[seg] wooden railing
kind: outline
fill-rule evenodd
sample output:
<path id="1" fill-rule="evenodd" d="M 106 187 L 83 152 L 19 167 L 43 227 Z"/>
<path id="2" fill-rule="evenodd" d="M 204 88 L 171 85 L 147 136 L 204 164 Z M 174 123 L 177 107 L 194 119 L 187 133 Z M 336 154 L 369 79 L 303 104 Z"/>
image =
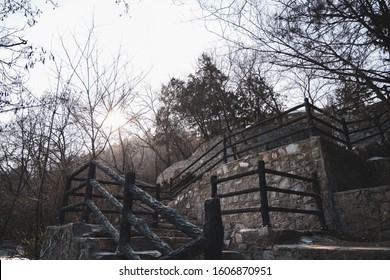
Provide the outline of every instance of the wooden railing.
<path id="1" fill-rule="evenodd" d="M 358 120 L 348 121 L 315 106 L 305 99 L 303 103 L 288 110 L 282 113 L 259 122 L 247 128 L 231 134 L 224 136 L 211 147 L 184 169 L 175 176 L 170 179 L 170 193 L 173 197 L 194 182 L 202 177 L 204 173 L 208 172 L 222 162 L 227 163 L 231 158 L 236 159 L 246 156 L 250 152 L 260 152 L 301 140 L 313 136 L 320 136 L 341 146 L 351 149 L 358 144 L 368 140 L 378 138 L 384 142 L 386 133 L 390 130 L 390 115 L 388 111 L 384 111 L 376 116 Z"/>
<path id="2" fill-rule="evenodd" d="M 139 259 L 139 255 L 131 248 L 131 231 L 132 227 L 146 238 L 161 253 L 161 259 L 176 259 L 192 257 L 205 252 L 206 257 L 220 256 L 221 252 L 210 250 L 208 237 L 213 235 L 209 232 L 210 226 L 203 230 L 192 224 L 184 217 L 171 208 L 164 205 L 157 199 L 141 188 L 145 187 L 154 192 L 158 199 L 159 187 L 136 181 L 134 173 L 127 173 L 125 177 L 118 174 L 97 160 L 92 160 L 71 175 L 68 179 L 64 192 L 62 207 L 59 216 L 59 223 L 63 224 L 70 219 L 76 220 L 78 216 L 66 217 L 70 212 L 81 213 L 81 221 L 87 223 L 91 221 L 91 214 L 106 230 L 118 244 L 118 258 Z M 159 215 L 178 229 L 194 240 L 178 249 L 173 249 L 153 231 L 153 227 L 157 227 Z M 139 214 L 153 216 L 153 221 L 150 226 L 144 219 L 139 218 Z M 115 225 L 114 219 L 109 215 L 119 215 L 121 221 L 119 225 Z M 112 209 L 103 209 L 102 203 L 96 200 L 102 200 L 110 205 Z M 114 195 L 102 185 L 119 188 L 119 191 L 112 191 Z M 136 202 L 140 208 L 145 211 L 136 211 L 135 206 Z M 98 179 L 98 173 L 109 178 Z M 70 198 L 77 200 L 70 204 Z M 86 178 L 80 174 L 87 172 Z M 206 220 L 205 225 L 211 223 Z"/>
<path id="3" fill-rule="evenodd" d="M 301 213 L 300 214 L 314 215 L 318 216 L 321 230 L 327 229 L 320 193 L 317 180 L 315 173 L 310 178 L 289 173 L 266 169 L 264 161 L 259 161 L 257 170 L 253 170 L 223 178 L 219 178 L 216 176 L 211 176 L 211 194 L 212 198 L 216 199 L 239 196 L 245 194 L 259 192 L 260 196 L 259 206 L 255 207 L 251 207 L 231 209 L 225 209 L 220 211 L 220 215 L 227 215 L 243 213 L 257 212 L 261 213 L 262 221 L 262 226 L 271 226 L 271 222 L 269 212 Z M 315 201 L 317 210 L 310 210 L 299 208 L 294 208 L 270 206 L 268 202 L 268 193 L 270 192 L 282 193 L 295 196 L 306 197 L 312 197 Z M 297 191 L 289 189 L 279 188 L 268 186 L 266 180 L 266 174 L 270 174 L 305 182 L 312 185 L 312 192 L 302 191 Z M 223 186 L 217 186 L 220 184 L 229 181 L 231 181 L 254 175 L 258 176 L 258 186 L 250 186 L 246 189 L 230 192 L 223 191 Z"/>

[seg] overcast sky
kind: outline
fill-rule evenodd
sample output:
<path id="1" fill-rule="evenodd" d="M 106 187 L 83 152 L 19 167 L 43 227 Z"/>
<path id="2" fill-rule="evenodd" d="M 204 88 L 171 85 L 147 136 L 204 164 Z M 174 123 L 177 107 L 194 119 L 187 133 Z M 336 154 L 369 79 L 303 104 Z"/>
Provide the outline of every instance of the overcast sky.
<path id="1" fill-rule="evenodd" d="M 197 59 L 203 51 L 214 48 L 217 43 L 218 38 L 207 31 L 201 21 L 194 21 L 197 6 L 194 0 L 185 1 L 186 5 L 178 5 L 178 1 L 166 0 L 129 0 L 130 6 L 127 14 L 123 14 L 123 6 L 117 6 L 114 0 L 60 0 L 60 7 L 53 10 L 50 6 L 44 5 L 43 13 L 34 27 L 28 30 L 26 35 L 28 40 L 37 46 L 41 46 L 58 56 L 61 54 L 59 38 L 69 39 L 72 34 L 82 40 L 93 19 L 96 27 L 96 32 L 100 48 L 116 53 L 120 46 L 123 55 L 133 66 L 135 72 L 149 73 L 145 82 L 150 82 L 154 89 L 158 90 L 161 84 L 166 82 L 172 77 L 184 77 L 193 71 Z M 31 72 L 30 83 L 35 91 L 43 91 L 48 85 L 48 67 L 37 66 Z"/>

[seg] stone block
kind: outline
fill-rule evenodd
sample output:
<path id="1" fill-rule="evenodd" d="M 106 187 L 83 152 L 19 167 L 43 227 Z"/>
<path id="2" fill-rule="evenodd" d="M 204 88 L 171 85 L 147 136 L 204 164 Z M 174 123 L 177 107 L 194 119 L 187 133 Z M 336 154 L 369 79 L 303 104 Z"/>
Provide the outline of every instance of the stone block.
<path id="1" fill-rule="evenodd" d="M 286 150 L 284 148 L 281 148 L 277 149 L 278 154 L 282 157 L 286 156 L 287 154 Z"/>
<path id="2" fill-rule="evenodd" d="M 233 237 L 233 241 L 237 244 L 241 244 L 243 241 L 242 235 L 240 233 L 236 232 L 237 233 L 234 233 Z"/>
<path id="3" fill-rule="evenodd" d="M 45 236 L 42 246 L 41 253 L 41 259 L 54 260 L 65 260 L 88 259 L 94 259 L 94 254 L 100 250 L 115 250 L 116 244 L 111 238 L 105 237 L 100 237 L 107 233 L 102 226 L 80 223 L 72 223 L 60 226 L 51 226 L 46 229 Z M 94 237 L 88 237 L 90 236 L 96 236 Z"/>
<path id="4" fill-rule="evenodd" d="M 272 238 L 275 234 L 275 231 L 270 227 L 266 226 L 264 227 L 260 227 L 262 228 L 257 229 L 258 235 L 261 237 L 271 236 Z"/>
<path id="5" fill-rule="evenodd" d="M 248 168 L 249 167 L 249 163 L 247 162 L 239 162 L 239 166 L 242 168 Z"/>
<path id="6" fill-rule="evenodd" d="M 275 256 L 273 252 L 270 250 L 265 250 L 263 253 L 263 259 L 266 260 L 275 260 Z"/>
<path id="7" fill-rule="evenodd" d="M 288 189 L 290 185 L 290 180 L 287 178 L 282 179 L 279 183 L 279 186 L 278 187 L 282 189 Z"/>
<path id="8" fill-rule="evenodd" d="M 300 146 L 299 144 L 295 143 L 293 144 L 287 145 L 285 149 L 286 149 L 286 152 L 288 155 L 295 154 L 301 151 Z"/>

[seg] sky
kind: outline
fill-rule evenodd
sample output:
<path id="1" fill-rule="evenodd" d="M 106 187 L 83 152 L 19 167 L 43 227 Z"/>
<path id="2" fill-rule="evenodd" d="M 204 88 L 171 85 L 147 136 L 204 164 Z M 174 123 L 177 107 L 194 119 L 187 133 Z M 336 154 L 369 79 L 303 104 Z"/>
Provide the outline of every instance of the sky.
<path id="1" fill-rule="evenodd" d="M 203 52 L 215 48 L 218 43 L 218 37 L 207 31 L 202 21 L 194 20 L 198 8 L 195 0 L 187 0 L 185 5 L 181 4 L 176 0 L 129 0 L 129 13 L 123 13 L 123 6 L 115 4 L 115 0 L 59 0 L 60 6 L 55 9 L 45 4 L 40 6 L 43 12 L 35 26 L 26 30 L 26 37 L 33 45 L 41 47 L 57 56 L 61 56 L 61 48 L 60 37 L 66 42 L 74 36 L 83 40 L 93 21 L 96 28 L 96 37 L 100 48 L 108 53 L 117 53 L 120 47 L 123 57 L 129 61 L 135 74 L 146 75 L 144 82 L 151 85 L 152 89 L 157 90 L 172 77 L 183 78 L 194 70 L 197 59 Z M 30 72 L 29 86 L 36 92 L 42 92 L 52 86 L 53 70 L 49 63 L 43 66 L 38 64 Z"/>

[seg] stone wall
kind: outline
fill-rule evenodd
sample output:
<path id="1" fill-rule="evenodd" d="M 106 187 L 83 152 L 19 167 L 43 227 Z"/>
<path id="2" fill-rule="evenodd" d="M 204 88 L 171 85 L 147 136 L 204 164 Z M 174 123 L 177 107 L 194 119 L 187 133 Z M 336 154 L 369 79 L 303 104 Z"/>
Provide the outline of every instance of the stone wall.
<path id="1" fill-rule="evenodd" d="M 169 206 L 176 209 L 183 214 L 200 224 L 203 222 L 204 212 L 203 205 L 206 198 L 210 197 L 211 192 L 210 175 L 216 175 L 221 178 L 244 172 L 250 170 L 257 169 L 258 161 L 263 159 L 266 163 L 266 168 L 286 172 L 290 172 L 297 175 L 309 177 L 316 171 L 320 181 L 320 186 L 323 186 L 325 181 L 324 164 L 322 159 L 321 142 L 320 138 L 316 137 L 254 155 L 247 156 L 239 160 L 220 165 L 208 173 L 204 174 L 203 178 L 178 195 L 174 201 L 170 202 Z M 281 213 L 271 213 L 271 223 L 274 228 L 304 229 L 319 228 L 318 217 L 309 215 Z M 316 209 L 313 199 L 300 197 L 277 193 L 268 193 L 269 206 L 281 206 L 304 209 Z M 262 223 L 260 213 L 244 213 L 223 216 L 225 230 L 232 230 L 239 227 L 256 228 L 260 227 Z M 260 192 L 255 192 L 238 196 L 221 199 L 221 209 L 236 209 L 260 206 Z M 311 184 L 273 175 L 267 175 L 267 185 L 299 191 L 312 191 Z M 229 181 L 219 185 L 219 193 L 236 191 L 258 187 L 258 176 L 254 175 L 233 181 Z"/>
<path id="2" fill-rule="evenodd" d="M 325 171 L 328 179 L 327 182 L 330 192 L 336 192 L 359 188 L 368 187 L 372 187 L 372 178 L 367 176 L 369 172 L 366 162 L 356 154 L 346 149 L 328 141 L 321 141 L 321 147 L 323 154 Z"/>
<path id="3" fill-rule="evenodd" d="M 211 187 L 210 178 L 212 174 L 222 178 L 256 169 L 259 160 L 265 160 L 266 168 L 307 177 L 311 176 L 313 172 L 317 173 L 327 226 L 331 229 L 351 234 L 360 238 L 365 237 L 371 239 L 380 240 L 390 237 L 389 217 L 390 193 L 382 191 L 374 191 L 376 186 L 386 184 L 390 177 L 386 174 L 388 160 L 383 159 L 377 163 L 368 163 L 355 154 L 345 148 L 318 137 L 308 139 L 260 153 L 247 156 L 235 161 L 220 165 L 204 175 L 202 180 L 196 182 L 176 197 L 169 205 L 200 225 L 204 222 L 204 201 L 211 196 Z M 318 218 L 312 215 L 271 212 L 270 215 L 272 228 L 279 229 L 312 230 L 320 228 Z M 233 231 L 249 228 L 260 228 L 262 224 L 261 213 L 254 212 L 223 216 L 225 230 L 228 235 Z M 268 197 L 269 205 L 274 206 L 312 210 L 316 209 L 315 201 L 309 197 L 303 197 L 269 192 Z M 238 196 L 221 199 L 221 210 L 260 207 L 260 196 L 259 191 Z M 267 175 L 266 179 L 269 186 L 300 191 L 312 191 L 311 184 L 274 175 Z M 219 184 L 218 193 L 238 191 L 258 187 L 258 176 L 255 175 Z"/>
<path id="4" fill-rule="evenodd" d="M 339 216 L 341 225 L 340 226 L 341 230 L 354 236 L 369 241 L 379 241 L 390 240 L 390 185 L 377 187 L 360 189 L 335 193 L 334 196 L 336 211 Z"/>

